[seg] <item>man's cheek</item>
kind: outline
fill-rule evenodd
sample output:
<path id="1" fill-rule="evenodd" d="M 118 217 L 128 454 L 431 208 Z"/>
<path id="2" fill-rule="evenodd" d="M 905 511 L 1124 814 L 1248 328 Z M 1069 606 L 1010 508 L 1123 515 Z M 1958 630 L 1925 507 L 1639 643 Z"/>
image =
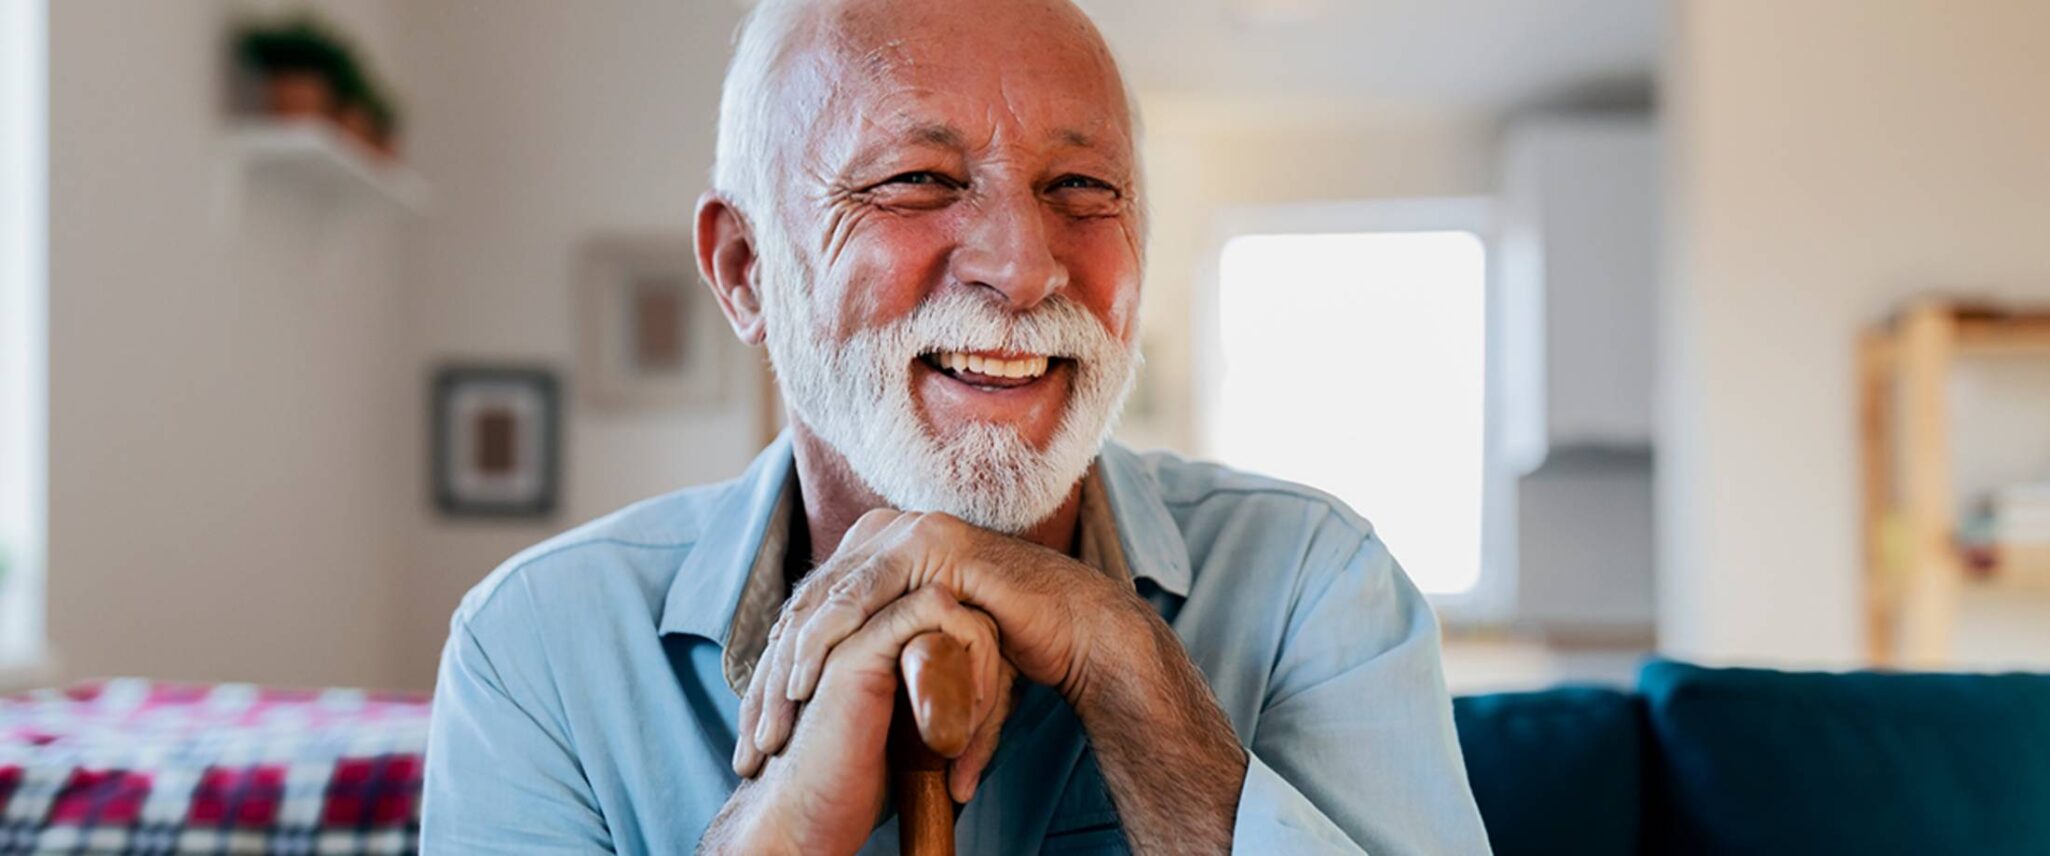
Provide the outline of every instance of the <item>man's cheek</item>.
<path id="1" fill-rule="evenodd" d="M 950 248 L 944 234 L 928 226 L 885 214 L 880 216 L 846 247 L 836 268 L 836 279 L 848 284 L 844 310 L 863 327 L 881 326 L 909 315 L 927 298 L 932 290 L 947 282 L 946 263 Z"/>

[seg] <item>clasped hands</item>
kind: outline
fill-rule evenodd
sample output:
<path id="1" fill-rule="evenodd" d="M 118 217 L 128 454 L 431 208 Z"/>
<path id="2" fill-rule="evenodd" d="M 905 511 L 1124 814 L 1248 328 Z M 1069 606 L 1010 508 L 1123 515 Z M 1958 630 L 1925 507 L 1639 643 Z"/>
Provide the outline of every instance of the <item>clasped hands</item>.
<path id="1" fill-rule="evenodd" d="M 1079 709 L 1104 675 L 1103 652 L 1119 650 L 1118 640 L 1143 629 L 1151 610 L 1127 586 L 1058 552 L 967 524 L 947 515 L 876 510 L 865 515 L 847 533 L 837 551 L 798 586 L 772 629 L 740 707 L 733 769 L 745 780 L 720 820 L 743 825 L 750 845 L 802 852 L 851 852 L 861 844 L 882 814 L 887 778 L 884 745 L 899 683 L 898 660 L 908 642 L 928 632 L 943 632 L 967 649 L 975 682 L 968 746 L 948 764 L 948 789 L 957 803 L 969 801 L 997 743 L 1016 677 L 1051 686 Z"/>

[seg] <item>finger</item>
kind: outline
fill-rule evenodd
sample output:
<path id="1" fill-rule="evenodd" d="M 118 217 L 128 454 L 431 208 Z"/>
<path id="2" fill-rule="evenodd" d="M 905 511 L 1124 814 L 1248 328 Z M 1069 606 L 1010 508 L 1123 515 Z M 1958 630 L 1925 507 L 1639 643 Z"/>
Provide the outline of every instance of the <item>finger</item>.
<path id="1" fill-rule="evenodd" d="M 879 508 L 863 514 L 841 539 L 834 552 L 801 579 L 784 605 L 784 613 L 806 613 L 827 595 L 835 582 L 845 574 L 846 569 L 859 566 L 877 546 L 875 537 L 904 514 L 893 509 Z"/>
<path id="2" fill-rule="evenodd" d="M 832 648 L 861 627 L 880 608 L 909 590 L 908 575 L 903 573 L 892 548 L 902 544 L 911 530 L 919 525 L 923 515 L 901 514 L 889 519 L 860 549 L 865 553 L 856 561 L 837 563 L 821 596 L 797 609 L 790 681 L 784 692 L 791 700 L 803 701 L 813 694 L 824 663 Z M 864 520 L 878 516 L 872 511 Z"/>
<path id="3" fill-rule="evenodd" d="M 976 682 L 977 694 L 974 714 L 975 730 L 966 749 L 949 768 L 949 791 L 960 802 L 967 802 L 996 743 L 1004 718 L 1001 706 L 1006 703 L 1015 672 L 1001 656 L 996 622 L 985 611 L 969 607 L 983 632 L 977 661 Z"/>
<path id="4" fill-rule="evenodd" d="M 972 738 L 966 751 L 949 765 L 949 792 L 956 803 L 966 804 L 971 800 L 998 744 L 1002 728 L 1012 709 L 1015 671 L 1005 664 L 1000 667 L 990 713 Z"/>
<path id="5" fill-rule="evenodd" d="M 892 571 L 896 563 L 877 553 L 849 572 L 834 585 L 829 593 L 803 621 L 796 633 L 790 652 L 794 665 L 785 693 L 790 699 L 805 700 L 814 691 L 819 671 L 833 647 L 862 627 L 877 608 L 905 594 L 905 577 Z"/>
<path id="6" fill-rule="evenodd" d="M 880 543 L 876 537 L 905 514 L 882 507 L 863 514 L 842 539 L 835 551 L 825 562 L 805 576 L 785 603 L 780 617 L 792 626 L 808 618 L 820 603 L 830 595 L 835 585 L 852 570 L 861 566 Z M 789 645 L 770 644 L 763 652 L 762 661 L 789 656 Z M 794 700 L 806 700 L 817 676 L 815 671 L 805 681 L 806 692 L 802 695 L 788 695 Z M 788 686 L 777 686 L 774 691 L 789 694 Z M 786 643 L 795 641 L 792 633 L 783 638 Z"/>
<path id="7" fill-rule="evenodd" d="M 769 704 L 780 693 L 776 688 L 779 684 L 771 683 L 778 651 L 786 649 L 789 637 L 790 617 L 787 611 L 778 616 L 767 634 L 762 654 L 758 656 L 750 674 L 748 686 L 742 701 L 742 717 L 737 730 L 738 742 L 744 745 L 751 756 L 753 766 L 765 763 L 768 757 L 780 750 L 780 745 L 765 747 L 764 733 L 770 715 Z"/>
<path id="8" fill-rule="evenodd" d="M 970 606 L 970 611 L 984 631 L 978 645 L 970 649 L 977 654 L 976 671 L 974 722 L 978 729 L 984 725 L 995 708 L 1004 687 L 1013 674 L 1002 658 L 996 622 L 985 612 Z"/>
<path id="9" fill-rule="evenodd" d="M 833 553 L 804 575 L 794 588 L 784 605 L 785 612 L 805 613 L 814 607 L 829 594 L 834 584 L 845 575 L 847 569 L 860 565 L 874 549 L 877 543 L 873 537 L 857 538 L 855 530 L 850 530 Z M 862 521 L 870 521 L 872 514 L 863 516 Z"/>
<path id="10" fill-rule="evenodd" d="M 743 778 L 752 778 L 762 765 L 763 757 L 757 749 L 753 736 L 759 717 L 763 686 L 763 676 L 757 668 L 742 696 L 736 729 L 736 736 L 732 767 L 735 773 Z"/>
<path id="11" fill-rule="evenodd" d="M 911 593 L 888 604 L 860 629 L 833 650 L 820 683 L 822 695 L 827 683 L 839 680 L 836 675 L 860 673 L 888 675 L 894 685 L 898 677 L 899 656 L 911 639 L 926 632 L 941 631 L 967 647 L 973 656 L 980 656 L 980 649 L 990 644 L 978 638 L 982 631 L 971 609 L 960 604 L 942 589 L 928 588 Z"/>
<path id="12" fill-rule="evenodd" d="M 782 690 L 788 681 L 789 656 L 779 650 L 788 647 L 780 643 L 788 637 L 788 617 L 787 613 L 777 623 L 782 632 L 772 629 L 772 641 L 764 648 L 764 655 L 757 661 L 756 670 L 750 685 L 750 696 L 758 696 L 759 717 L 751 736 L 755 749 L 765 758 L 780 751 L 794 725 L 795 705 Z"/>
<path id="13" fill-rule="evenodd" d="M 904 512 L 889 508 L 877 508 L 864 513 L 846 533 L 841 542 L 842 550 L 851 545 L 866 544 L 900 518 L 906 516 Z"/>

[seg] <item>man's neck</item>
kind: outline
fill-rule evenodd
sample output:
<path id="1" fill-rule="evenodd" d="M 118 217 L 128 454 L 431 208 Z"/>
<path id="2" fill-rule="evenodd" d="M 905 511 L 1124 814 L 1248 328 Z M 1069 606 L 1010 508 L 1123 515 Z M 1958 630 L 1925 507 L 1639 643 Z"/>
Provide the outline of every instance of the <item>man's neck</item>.
<path id="1" fill-rule="evenodd" d="M 809 536 L 810 564 L 803 571 L 822 563 L 836 551 L 846 533 L 862 515 L 873 509 L 890 507 L 855 475 L 843 456 L 793 417 L 791 427 L 805 533 Z M 1080 482 L 1051 516 L 1018 537 L 1069 555 L 1075 555 L 1079 520 Z M 793 581 L 800 573 L 791 573 Z"/>

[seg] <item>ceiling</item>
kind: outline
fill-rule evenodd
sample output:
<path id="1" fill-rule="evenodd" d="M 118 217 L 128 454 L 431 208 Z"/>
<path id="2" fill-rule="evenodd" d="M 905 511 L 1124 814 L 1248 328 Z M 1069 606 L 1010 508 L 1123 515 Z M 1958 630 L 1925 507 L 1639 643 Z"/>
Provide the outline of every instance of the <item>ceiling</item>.
<path id="1" fill-rule="evenodd" d="M 1111 42 L 1136 90 L 1152 95 L 1243 101 L 1286 99 L 1440 111 L 1495 113 L 1584 101 L 1647 99 L 1662 44 L 1666 0 L 1079 0 Z"/>

